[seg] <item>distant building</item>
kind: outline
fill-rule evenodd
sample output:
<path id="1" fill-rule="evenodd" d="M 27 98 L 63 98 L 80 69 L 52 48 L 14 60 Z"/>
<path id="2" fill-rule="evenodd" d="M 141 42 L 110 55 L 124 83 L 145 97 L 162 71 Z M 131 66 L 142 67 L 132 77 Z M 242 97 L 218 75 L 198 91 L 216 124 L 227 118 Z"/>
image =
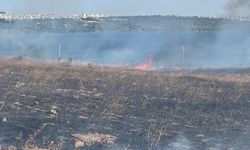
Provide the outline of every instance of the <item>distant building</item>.
<path id="1" fill-rule="evenodd" d="M 1 22 L 3 20 L 5 20 L 6 13 L 2 11 L 0 11 L 0 18 Z"/>

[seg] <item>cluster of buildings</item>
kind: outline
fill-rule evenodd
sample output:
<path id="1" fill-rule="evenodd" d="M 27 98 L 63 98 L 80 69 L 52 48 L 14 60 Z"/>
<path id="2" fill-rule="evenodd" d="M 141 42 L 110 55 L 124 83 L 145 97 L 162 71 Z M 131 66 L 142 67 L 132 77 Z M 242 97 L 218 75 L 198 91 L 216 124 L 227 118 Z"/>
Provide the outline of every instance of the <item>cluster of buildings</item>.
<path id="1" fill-rule="evenodd" d="M 41 19 L 90 19 L 88 18 L 97 19 L 107 17 L 109 16 L 105 14 L 96 13 L 92 13 L 76 14 L 67 14 L 63 15 L 51 14 L 39 14 L 35 15 L 29 14 L 21 15 L 23 14 L 9 14 L 5 12 L 0 11 L 0 19 L 3 19 L 7 21 L 16 20 L 24 20 Z M 250 16 L 246 16 L 224 17 L 212 16 L 207 18 L 216 19 L 222 19 L 240 21 L 250 21 Z M 198 16 L 196 17 L 200 17 L 204 18 L 202 16 Z M 179 15 L 172 15 L 175 16 L 179 17 L 178 16 Z M 182 17 L 183 16 L 179 16 L 180 17 Z"/>
<path id="2" fill-rule="evenodd" d="M 250 16 L 235 16 L 231 17 L 233 16 L 224 17 L 212 16 L 207 18 L 216 19 L 220 19 L 231 20 L 234 21 L 232 20 L 239 21 L 250 21 Z"/>
<path id="3" fill-rule="evenodd" d="M 24 20 L 41 19 L 85 19 L 92 18 L 97 19 L 107 17 L 109 16 L 105 14 L 98 14 L 100 13 L 92 14 L 86 14 L 88 13 L 80 14 L 73 14 L 75 15 L 67 14 L 63 15 L 51 14 L 39 14 L 35 15 L 27 14 L 29 15 L 13 14 L 8 14 L 4 12 L 0 12 L 0 19 L 3 19 L 7 21 L 16 20 Z"/>
<path id="4" fill-rule="evenodd" d="M 232 21 L 236 20 L 234 21 L 250 21 L 250 16 L 210 16 L 206 17 L 202 16 L 196 16 L 194 17 L 203 18 L 218 19 L 232 20 Z M 171 15 L 170 16 L 180 17 L 184 17 L 186 16 L 178 15 Z"/>

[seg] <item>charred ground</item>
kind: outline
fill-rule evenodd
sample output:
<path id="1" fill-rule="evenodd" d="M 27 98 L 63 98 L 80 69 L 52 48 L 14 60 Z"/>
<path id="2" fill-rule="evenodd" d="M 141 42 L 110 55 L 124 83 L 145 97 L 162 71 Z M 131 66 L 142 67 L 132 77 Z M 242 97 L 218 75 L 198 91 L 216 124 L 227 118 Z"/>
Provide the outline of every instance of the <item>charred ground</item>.
<path id="1" fill-rule="evenodd" d="M 248 149 L 250 145 L 250 108 L 250 69 L 236 70 L 205 70 L 182 72 L 148 72 L 118 68 L 95 67 L 91 68 L 83 66 L 63 67 L 52 64 L 32 64 L 21 62 L 12 63 L 1 60 L 0 69 L 0 147 L 5 148 L 12 146 L 20 149 L 30 147 L 53 149 L 75 149 L 75 139 L 74 134 L 80 134 L 97 133 L 114 136 L 117 140 L 112 144 L 99 143 L 83 148 L 90 149 L 167 149 L 171 150 L 186 149 Z"/>

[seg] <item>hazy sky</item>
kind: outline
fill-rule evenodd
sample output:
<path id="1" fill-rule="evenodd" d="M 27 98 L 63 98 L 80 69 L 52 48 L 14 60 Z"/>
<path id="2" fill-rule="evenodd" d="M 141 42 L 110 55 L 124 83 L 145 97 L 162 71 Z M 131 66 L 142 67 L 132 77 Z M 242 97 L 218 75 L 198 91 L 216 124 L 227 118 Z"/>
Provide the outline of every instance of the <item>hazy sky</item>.
<path id="1" fill-rule="evenodd" d="M 188 16 L 220 16 L 225 14 L 225 5 L 228 0 L 0 0 L 0 10 L 5 11 L 9 13 L 21 13 L 25 14 L 30 13 L 34 14 L 41 13 L 53 13 L 62 14 L 71 13 L 69 14 L 78 13 L 105 13 L 111 15 L 147 15 L 160 14 L 165 15 L 172 14 Z"/>

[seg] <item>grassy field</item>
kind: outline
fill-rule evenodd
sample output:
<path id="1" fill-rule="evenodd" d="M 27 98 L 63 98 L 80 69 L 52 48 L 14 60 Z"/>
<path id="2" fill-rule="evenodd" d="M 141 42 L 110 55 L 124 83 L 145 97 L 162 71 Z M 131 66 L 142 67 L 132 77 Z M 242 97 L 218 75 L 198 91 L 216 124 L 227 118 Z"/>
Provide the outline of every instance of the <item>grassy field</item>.
<path id="1" fill-rule="evenodd" d="M 0 149 L 126 149 L 138 149 L 195 150 L 250 149 L 250 131 L 250 69 L 199 70 L 180 71 L 176 72 L 144 71 L 116 68 L 80 66 L 65 67 L 54 64 L 32 64 L 28 62 L 20 61 L 13 62 L 1 59 L 0 64 Z"/>

